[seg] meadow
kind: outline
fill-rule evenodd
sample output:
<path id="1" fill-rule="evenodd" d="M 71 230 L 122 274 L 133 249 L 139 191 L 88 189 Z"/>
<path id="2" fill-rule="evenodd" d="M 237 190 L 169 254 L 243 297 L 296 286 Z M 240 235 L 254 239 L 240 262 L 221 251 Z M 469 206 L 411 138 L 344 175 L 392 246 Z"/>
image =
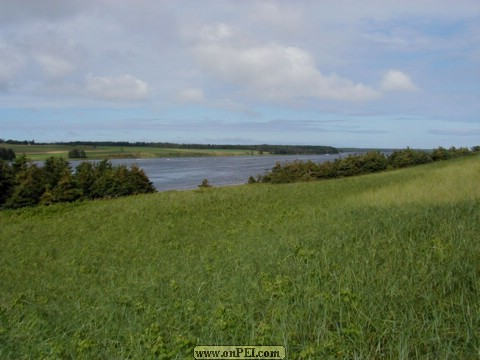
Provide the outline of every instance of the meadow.
<path id="1" fill-rule="evenodd" d="M 151 194 L 116 199 L 0 211 L 0 359 L 192 359 L 195 345 L 285 345 L 289 359 L 477 359 L 480 355 L 480 157 L 472 156 L 399 170 L 334 180 L 277 185 L 261 184 Z"/>
<path id="2" fill-rule="evenodd" d="M 75 147 L 71 145 L 59 145 L 49 144 L 45 145 L 33 144 L 29 145 L 17 144 L 8 144 L 4 146 L 13 149 L 17 155 L 26 154 L 28 158 L 37 161 L 43 161 L 52 156 L 68 158 L 68 152 L 75 148 L 84 150 L 88 159 L 96 160 L 105 159 L 150 158 L 173 157 L 219 156 L 251 155 L 259 153 L 248 150 L 234 149 L 184 149 L 138 146 L 101 146 L 83 145 Z"/>

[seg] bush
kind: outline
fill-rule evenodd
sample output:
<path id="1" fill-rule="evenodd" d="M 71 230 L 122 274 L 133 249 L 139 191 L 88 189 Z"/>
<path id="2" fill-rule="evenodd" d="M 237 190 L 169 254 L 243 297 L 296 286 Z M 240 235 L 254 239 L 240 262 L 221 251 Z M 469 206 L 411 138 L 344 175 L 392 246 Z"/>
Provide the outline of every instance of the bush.
<path id="1" fill-rule="evenodd" d="M 200 185 L 197 186 L 200 188 L 210 188 L 212 187 L 209 182 L 208 179 L 204 179 Z"/>
<path id="2" fill-rule="evenodd" d="M 318 165 L 311 161 L 303 162 L 299 160 L 294 160 L 296 161 L 283 163 L 277 162 L 270 172 L 259 178 L 259 181 L 274 183 L 287 183 L 300 180 L 303 181 L 307 181 L 316 179 L 319 169 Z"/>
<path id="3" fill-rule="evenodd" d="M 358 175 L 362 174 L 366 174 L 385 170 L 388 165 L 388 161 L 386 157 L 381 153 L 377 151 L 372 151 L 365 154 L 359 155 L 351 155 L 346 158 L 342 159 L 337 159 L 335 163 L 336 177 L 342 177 Z"/>
<path id="4" fill-rule="evenodd" d="M 433 161 L 446 160 L 451 158 L 451 154 L 450 154 L 449 150 L 446 149 L 442 147 L 437 147 L 439 148 L 434 149 L 431 155 L 431 157 Z"/>
<path id="5" fill-rule="evenodd" d="M 61 157 L 54 157 L 52 156 L 46 160 L 42 169 L 46 183 L 53 188 L 59 181 L 66 171 L 71 172 L 70 165 L 68 161 Z"/>
<path id="6" fill-rule="evenodd" d="M 15 176 L 12 167 L 5 161 L 0 159 L 0 206 L 4 204 L 10 195 L 13 189 L 15 182 Z"/>
<path id="7" fill-rule="evenodd" d="M 390 165 L 394 168 L 402 168 L 417 165 L 424 164 L 433 161 L 432 157 L 428 153 L 424 151 L 407 148 L 408 149 L 394 151 L 389 158 Z"/>
<path id="8" fill-rule="evenodd" d="M 46 189 L 46 184 L 43 176 L 44 172 L 36 164 L 30 164 L 26 169 L 16 174 L 15 181 L 15 185 L 11 194 L 6 202 L 6 207 L 11 208 L 19 208 L 21 207 L 37 205 Z"/>
<path id="9" fill-rule="evenodd" d="M 16 156 L 14 151 L 12 150 L 14 149 L 8 148 L 0 147 L 0 160 L 5 160 L 10 161 L 14 160 Z"/>
<path id="10" fill-rule="evenodd" d="M 85 151 L 80 149 L 71 149 L 68 154 L 68 158 L 87 158 Z"/>

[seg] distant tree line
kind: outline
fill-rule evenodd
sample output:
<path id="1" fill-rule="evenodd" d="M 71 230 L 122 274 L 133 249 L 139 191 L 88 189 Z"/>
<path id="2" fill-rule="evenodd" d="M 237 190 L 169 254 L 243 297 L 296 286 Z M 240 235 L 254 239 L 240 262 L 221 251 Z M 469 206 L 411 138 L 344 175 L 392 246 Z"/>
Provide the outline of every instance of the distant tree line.
<path id="1" fill-rule="evenodd" d="M 0 144 L 9 144 L 22 145 L 26 145 L 35 144 L 35 140 L 29 140 L 31 141 L 25 140 L 21 140 L 23 141 L 8 139 L 9 140 L 1 139 L 0 137 Z"/>
<path id="2" fill-rule="evenodd" d="M 5 160 L 10 161 L 14 159 L 15 159 L 16 155 L 13 149 L 9 148 L 0 147 L 0 160 Z"/>
<path id="3" fill-rule="evenodd" d="M 281 163 L 279 162 L 268 172 L 257 178 L 250 177 L 249 183 L 259 182 L 270 183 L 288 183 L 292 182 L 339 178 L 365 174 L 429 163 L 434 161 L 445 160 L 468 155 L 480 152 L 480 146 L 476 146 L 471 149 L 465 148 L 458 148 L 452 147 L 448 149 L 440 147 L 430 152 L 420 150 L 406 149 L 393 151 L 391 154 L 387 155 L 379 151 L 370 151 L 364 154 L 358 154 L 321 163 L 317 163 L 310 161 L 305 161 L 296 160 L 292 162 Z"/>
<path id="4" fill-rule="evenodd" d="M 108 146 L 131 147 L 152 147 L 172 149 L 214 150 L 243 150 L 283 155 L 318 154 L 336 154 L 340 151 L 334 147 L 328 146 L 302 145 L 270 145 L 266 144 L 258 145 L 240 145 L 218 144 L 185 144 L 165 142 L 136 142 L 114 141 L 75 141 L 73 142 L 56 142 L 48 144 L 50 145 L 89 146 Z M 30 141 L 26 141 L 6 140 L 0 139 L 0 143 L 25 145 L 29 144 L 46 145 L 46 143 L 35 143 L 34 140 Z"/>
<path id="5" fill-rule="evenodd" d="M 155 188 L 146 175 L 137 165 L 132 165 L 129 169 L 125 166 L 113 166 L 106 160 L 97 163 L 85 162 L 79 164 L 73 173 L 69 162 L 60 157 L 51 157 L 45 161 L 44 166 L 39 166 L 30 161 L 25 155 L 20 155 L 12 163 L 0 159 L 0 208 L 18 208 L 37 205 L 46 205 L 61 202 L 71 202 L 79 200 L 85 200 L 117 197 L 155 192 Z"/>
<path id="6" fill-rule="evenodd" d="M 66 142 L 42 143 L 37 143 L 33 140 L 29 141 L 5 140 L 0 138 L 0 143 L 23 145 L 33 144 L 42 145 L 59 145 L 82 146 L 110 146 L 133 147 L 150 147 L 199 150 L 243 150 L 280 155 L 303 155 L 326 154 L 336 154 L 340 152 L 337 148 L 329 146 L 303 145 L 270 145 L 266 144 L 256 145 L 240 145 L 218 144 L 185 144 L 165 142 L 137 142 L 115 141 L 80 141 Z"/>
<path id="7" fill-rule="evenodd" d="M 150 147 L 184 149 L 203 150 L 242 150 L 255 151 L 261 153 L 282 154 L 286 155 L 313 154 L 336 154 L 340 151 L 334 147 L 328 146 L 300 145 L 270 145 L 266 144 L 258 145 L 240 145 L 218 144 L 184 144 L 165 142 L 107 142 L 89 142 L 75 141 L 77 142 L 59 143 L 54 144 L 61 145 L 86 146 L 97 146 L 148 147 Z"/>

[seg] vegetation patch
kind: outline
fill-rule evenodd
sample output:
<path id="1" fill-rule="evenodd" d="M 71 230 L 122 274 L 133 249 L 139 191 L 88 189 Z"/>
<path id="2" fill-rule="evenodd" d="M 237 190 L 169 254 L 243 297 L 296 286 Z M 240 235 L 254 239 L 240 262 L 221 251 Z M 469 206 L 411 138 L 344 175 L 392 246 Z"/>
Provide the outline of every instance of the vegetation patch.
<path id="1" fill-rule="evenodd" d="M 338 158 L 333 161 L 328 161 L 320 164 L 309 161 L 305 162 L 300 160 L 296 160 L 292 162 L 278 163 L 270 171 L 256 179 L 250 178 L 249 183 L 257 182 L 272 183 L 286 183 L 300 181 L 306 181 L 347 177 L 374 173 L 388 170 L 404 168 L 428 163 L 436 161 L 445 160 L 476 154 L 480 152 L 480 147 L 476 146 L 471 149 L 454 147 L 447 149 L 440 147 L 430 152 L 410 149 L 396 150 L 387 155 L 379 151 L 370 151 L 364 154 L 352 154 L 345 158 Z"/>
<path id="2" fill-rule="evenodd" d="M 75 148 L 75 149 L 70 150 L 68 153 L 68 158 L 78 159 L 82 159 L 87 158 L 86 154 L 84 150 Z"/>
<path id="3" fill-rule="evenodd" d="M 36 161 L 43 161 L 55 154 L 54 156 L 74 158 L 70 155 L 80 155 L 72 152 L 81 150 L 85 156 L 92 159 L 151 158 L 174 157 L 225 156 L 277 154 L 284 155 L 338 154 L 339 150 L 333 147 L 327 146 L 292 145 L 241 145 L 191 144 L 184 144 L 153 142 L 116 142 L 108 141 L 98 142 L 80 141 L 64 143 L 37 143 L 33 141 L 20 141 L 0 139 L 0 144 L 4 144 L 18 154 L 24 154 Z"/>
<path id="4" fill-rule="evenodd" d="M 192 358 L 194 345 L 232 344 L 285 345 L 288 359 L 478 358 L 480 348 L 480 283 L 478 226 L 480 222 L 479 159 L 473 156 L 377 174 L 326 181 L 275 185 L 268 184 L 153 194 L 90 202 L 61 204 L 0 212 L 0 358 L 46 359 L 50 358 L 103 359 L 135 358 L 180 359 Z M 395 198 L 385 200 L 391 191 Z M 466 186 L 465 191 L 455 189 Z"/>
<path id="5" fill-rule="evenodd" d="M 42 167 L 35 164 L 22 155 L 11 163 L 0 160 L 0 208 L 18 208 L 37 205 L 49 205 L 59 202 L 71 202 L 81 200 L 90 200 L 104 198 L 110 198 L 155 192 L 155 188 L 146 175 L 137 165 L 132 165 L 129 169 L 125 166 L 113 166 L 106 160 L 96 163 L 84 162 L 77 166 L 73 174 L 69 162 L 60 157 L 51 157 L 47 159 Z"/>

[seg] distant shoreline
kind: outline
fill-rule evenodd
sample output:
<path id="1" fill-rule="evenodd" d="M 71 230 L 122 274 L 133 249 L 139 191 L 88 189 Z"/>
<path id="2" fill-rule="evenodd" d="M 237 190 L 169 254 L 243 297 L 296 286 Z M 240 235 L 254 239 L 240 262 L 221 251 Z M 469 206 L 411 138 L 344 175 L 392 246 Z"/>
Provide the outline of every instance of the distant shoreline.
<path id="1" fill-rule="evenodd" d="M 195 157 L 230 156 L 298 155 L 311 155 L 334 154 L 340 153 L 338 149 L 327 146 L 285 145 L 224 145 L 149 143 L 110 143 L 106 142 L 92 143 L 69 143 L 39 144 L 31 142 L 12 142 L 8 141 L 0 143 L 0 147 L 12 148 L 17 156 L 23 154 L 35 161 L 43 161 L 52 156 L 62 157 L 73 160 L 79 160 L 83 159 L 94 160 L 168 158 Z M 69 158 L 69 151 L 74 149 L 82 150 L 85 154 L 86 158 Z"/>

